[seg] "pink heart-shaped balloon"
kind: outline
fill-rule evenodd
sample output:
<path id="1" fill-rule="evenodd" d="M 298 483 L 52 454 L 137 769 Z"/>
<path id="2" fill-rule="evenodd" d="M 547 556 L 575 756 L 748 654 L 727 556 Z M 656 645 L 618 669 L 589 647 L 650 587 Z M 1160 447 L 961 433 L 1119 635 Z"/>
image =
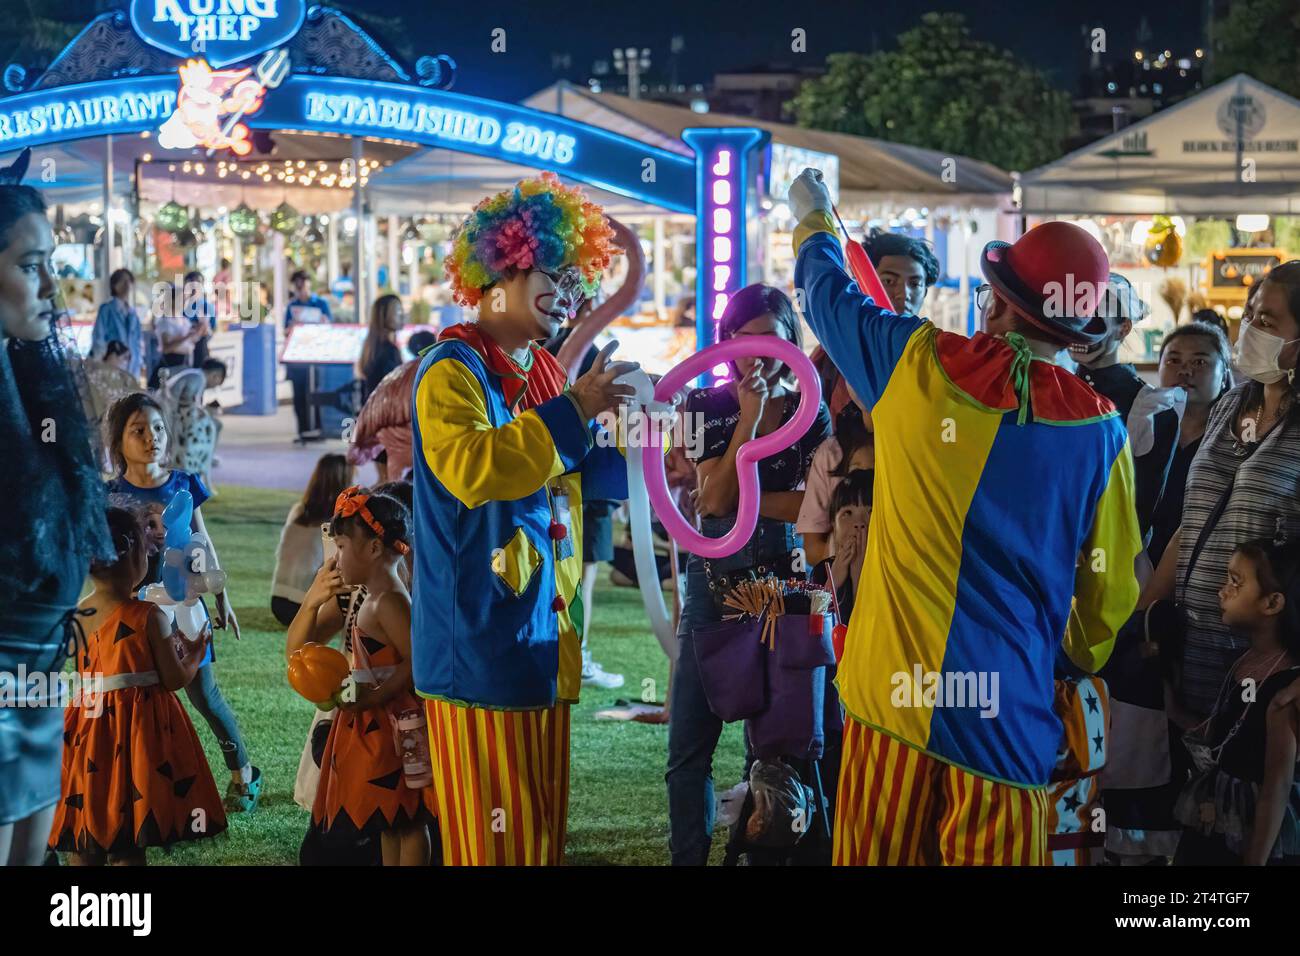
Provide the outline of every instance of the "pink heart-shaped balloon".
<path id="1" fill-rule="evenodd" d="M 701 534 L 684 519 L 669 494 L 657 419 L 651 415 L 650 439 L 646 446 L 628 450 L 641 455 L 649 500 L 670 537 L 688 552 L 707 558 L 719 558 L 738 552 L 754 533 L 759 513 L 758 461 L 794 445 L 815 422 L 821 397 L 820 381 L 813 363 L 795 344 L 775 336 L 748 336 L 723 341 L 694 354 L 676 366 L 659 381 L 655 391 L 655 400 L 665 403 L 694 378 L 720 364 L 742 357 L 772 357 L 784 362 L 794 373 L 800 389 L 800 401 L 794 416 L 771 433 L 757 437 L 743 444 L 735 456 L 739 491 L 736 522 L 728 533 L 718 538 L 709 538 Z"/>

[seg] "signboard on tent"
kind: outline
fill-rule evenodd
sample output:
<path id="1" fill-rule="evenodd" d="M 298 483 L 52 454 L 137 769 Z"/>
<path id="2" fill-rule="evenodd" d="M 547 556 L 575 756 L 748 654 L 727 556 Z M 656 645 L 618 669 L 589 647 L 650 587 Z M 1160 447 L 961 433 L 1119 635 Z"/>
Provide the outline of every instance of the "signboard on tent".
<path id="1" fill-rule="evenodd" d="M 770 148 L 769 164 L 765 178 L 767 195 L 776 201 L 785 202 L 792 183 L 806 167 L 822 170 L 823 180 L 829 191 L 833 203 L 839 204 L 839 155 L 777 143 L 773 143 Z"/>
<path id="2" fill-rule="evenodd" d="M 1241 73 L 1021 177 L 1022 211 L 1032 215 L 1234 216 L 1244 213 L 1291 214 L 1300 197 L 1300 101 Z"/>
<path id="3" fill-rule="evenodd" d="M 1205 291 L 1212 304 L 1239 305 L 1244 304 L 1251 288 L 1264 278 L 1272 269 L 1292 256 L 1285 250 L 1273 248 L 1236 248 L 1214 251 L 1205 259 Z"/>

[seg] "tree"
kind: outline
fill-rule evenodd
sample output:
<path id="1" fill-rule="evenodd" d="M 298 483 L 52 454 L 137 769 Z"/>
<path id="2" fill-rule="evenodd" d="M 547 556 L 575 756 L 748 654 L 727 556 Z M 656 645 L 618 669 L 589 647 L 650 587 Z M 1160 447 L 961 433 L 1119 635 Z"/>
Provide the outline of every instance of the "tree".
<path id="1" fill-rule="evenodd" d="M 1300 97 L 1300 59 L 1295 55 L 1300 43 L 1300 5 L 1293 0 L 1235 0 L 1223 17 L 1217 18 L 1211 23 L 1212 61 L 1212 81 L 1217 82 L 1243 72 L 1294 97 Z"/>
<path id="2" fill-rule="evenodd" d="M 96 3 L 85 0 L 0 0 L 0 22 L 9 23 L 13 29 L 7 30 L 0 37 L 0 71 L 11 62 L 16 62 L 25 67 L 37 67 L 37 72 L 47 66 L 99 11 Z"/>
<path id="3" fill-rule="evenodd" d="M 1066 93 L 1052 88 L 1040 72 L 1018 61 L 1010 52 L 971 38 L 962 15 L 932 13 L 923 15 L 919 26 L 898 36 L 897 49 L 870 54 L 841 53 L 829 55 L 827 74 L 804 84 L 790 106 L 799 125 L 884 139 L 984 160 L 1008 170 L 1027 170 L 1059 157 L 1072 125 L 1071 103 Z"/>

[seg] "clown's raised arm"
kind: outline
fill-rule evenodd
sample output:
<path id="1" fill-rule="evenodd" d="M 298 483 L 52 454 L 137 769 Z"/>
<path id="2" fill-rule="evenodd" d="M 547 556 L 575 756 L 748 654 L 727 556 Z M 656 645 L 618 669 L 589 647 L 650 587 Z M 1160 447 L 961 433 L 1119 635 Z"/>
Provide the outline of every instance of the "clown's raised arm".
<path id="1" fill-rule="evenodd" d="M 799 223 L 793 238 L 797 261 L 795 275 L 796 299 L 809 325 L 834 364 L 868 409 L 876 405 L 911 336 L 926 323 L 922 318 L 895 314 L 869 298 L 849 275 L 842 250 L 836 236 L 829 195 L 816 170 L 806 169 L 792 184 L 788 198 Z"/>

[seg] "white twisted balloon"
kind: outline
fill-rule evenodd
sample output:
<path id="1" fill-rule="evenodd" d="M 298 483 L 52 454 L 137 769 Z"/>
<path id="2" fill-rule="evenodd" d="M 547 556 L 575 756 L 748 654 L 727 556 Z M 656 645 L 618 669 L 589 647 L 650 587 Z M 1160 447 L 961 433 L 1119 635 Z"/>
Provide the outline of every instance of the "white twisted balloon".
<path id="1" fill-rule="evenodd" d="M 626 449 L 629 515 L 636 575 L 644 606 L 654 634 L 671 662 L 677 662 L 679 646 L 664 599 L 654 552 L 651 510 L 642 456 L 662 450 L 630 445 Z M 674 406 L 654 401 L 654 385 L 645 371 L 639 368 L 620 377 L 619 382 L 631 385 L 637 390 L 627 406 L 630 412 L 671 414 Z"/>

